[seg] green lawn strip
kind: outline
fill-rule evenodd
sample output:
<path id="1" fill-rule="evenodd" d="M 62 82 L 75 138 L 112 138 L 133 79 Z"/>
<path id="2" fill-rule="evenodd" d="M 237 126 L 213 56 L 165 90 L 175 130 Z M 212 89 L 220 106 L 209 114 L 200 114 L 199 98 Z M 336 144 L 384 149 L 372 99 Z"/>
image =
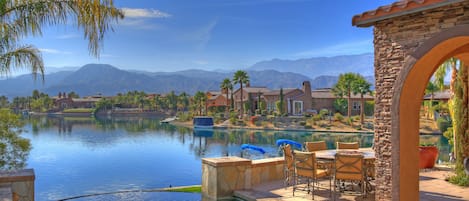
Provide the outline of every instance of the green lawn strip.
<path id="1" fill-rule="evenodd" d="M 179 187 L 165 188 L 164 190 L 168 192 L 179 192 L 196 193 L 201 193 L 201 185 L 196 185 L 192 186 L 183 186 Z"/>
<path id="2" fill-rule="evenodd" d="M 70 109 L 64 109 L 63 112 L 66 113 L 89 113 L 93 112 L 94 109 L 92 108 L 74 108 Z"/>

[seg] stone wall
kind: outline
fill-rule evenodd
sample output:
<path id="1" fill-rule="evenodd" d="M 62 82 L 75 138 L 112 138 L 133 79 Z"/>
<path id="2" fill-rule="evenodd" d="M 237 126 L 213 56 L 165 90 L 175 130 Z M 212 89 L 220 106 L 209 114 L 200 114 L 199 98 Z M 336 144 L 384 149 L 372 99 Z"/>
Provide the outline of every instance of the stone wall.
<path id="1" fill-rule="evenodd" d="M 254 186 L 267 182 L 284 179 L 283 178 L 284 159 L 281 157 L 256 160 L 252 160 L 236 157 L 223 157 L 219 158 L 206 158 L 202 159 L 202 194 L 203 200 L 231 200 L 234 190 L 245 190 L 250 189 Z"/>
<path id="2" fill-rule="evenodd" d="M 392 196 L 391 188 L 392 184 L 392 140 L 397 140 L 393 143 L 399 145 L 399 133 L 391 133 L 392 127 L 392 120 L 397 117 L 392 115 L 399 115 L 398 111 L 392 111 L 392 101 L 394 88 L 398 82 L 405 82 L 405 80 L 399 80 L 399 75 L 406 63 L 406 58 L 411 57 L 415 58 L 420 53 L 415 51 L 429 39 L 444 32 L 456 26 L 464 24 L 469 24 L 469 1 L 463 2 L 415 13 L 380 21 L 374 24 L 375 70 L 375 86 L 376 90 L 375 101 L 375 134 L 374 141 L 377 160 L 376 161 L 376 191 L 376 200 L 391 200 Z M 434 66 L 428 66 L 430 69 Z"/>
<path id="3" fill-rule="evenodd" d="M 33 169 L 27 169 L 11 172 L 0 172 L 0 186 L 2 191 L 0 199 L 2 200 L 25 201 L 34 201 L 34 185 L 35 175 Z"/>

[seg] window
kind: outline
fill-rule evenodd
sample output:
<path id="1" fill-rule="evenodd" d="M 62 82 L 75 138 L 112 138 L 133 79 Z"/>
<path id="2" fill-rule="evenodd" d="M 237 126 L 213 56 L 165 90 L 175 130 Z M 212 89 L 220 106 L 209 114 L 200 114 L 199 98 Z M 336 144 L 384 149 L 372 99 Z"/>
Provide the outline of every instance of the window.
<path id="1" fill-rule="evenodd" d="M 352 109 L 355 110 L 360 110 L 361 106 L 361 103 L 359 102 L 352 102 Z"/>

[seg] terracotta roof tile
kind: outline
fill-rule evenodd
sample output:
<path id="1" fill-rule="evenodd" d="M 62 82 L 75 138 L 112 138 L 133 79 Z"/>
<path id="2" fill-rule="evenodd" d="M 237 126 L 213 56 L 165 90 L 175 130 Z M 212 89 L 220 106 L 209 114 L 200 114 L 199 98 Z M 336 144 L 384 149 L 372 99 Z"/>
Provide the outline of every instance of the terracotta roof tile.
<path id="1" fill-rule="evenodd" d="M 360 14 L 353 16 L 352 21 L 352 26 L 365 27 L 372 26 L 376 22 L 382 20 L 400 16 L 422 11 L 439 7 L 454 3 L 461 2 L 465 0 L 402 0 L 392 3 L 392 4 L 379 7 L 377 9 L 364 12 Z"/>

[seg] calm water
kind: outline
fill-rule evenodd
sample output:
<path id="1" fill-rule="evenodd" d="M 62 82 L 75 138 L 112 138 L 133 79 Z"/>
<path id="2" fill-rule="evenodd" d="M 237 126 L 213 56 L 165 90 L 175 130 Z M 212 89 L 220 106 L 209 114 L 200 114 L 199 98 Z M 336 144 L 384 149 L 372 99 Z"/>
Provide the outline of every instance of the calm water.
<path id="1" fill-rule="evenodd" d="M 274 141 L 282 138 L 295 140 L 299 142 L 325 140 L 330 148 L 334 148 L 335 141 L 359 141 L 363 147 L 371 147 L 373 139 L 372 134 L 329 134 L 321 133 L 273 131 L 216 130 L 212 132 L 194 132 L 190 129 L 164 124 L 160 124 L 158 119 L 139 118 L 105 119 L 79 118 L 30 118 L 23 136 L 31 139 L 33 147 L 28 160 L 28 167 L 34 168 L 36 175 L 36 200 L 57 200 L 82 195 L 126 190 L 153 189 L 171 186 L 192 185 L 201 184 L 201 158 L 206 157 L 229 156 L 241 156 L 255 158 L 266 157 L 255 152 L 241 151 L 240 144 L 247 143 L 265 148 L 268 156 L 278 156 L 278 151 Z M 90 197 L 75 200 L 201 200 L 201 194 L 183 193 L 122 193 L 110 195 Z M 444 137 L 438 136 L 421 136 L 421 141 L 436 143 L 440 149 L 440 160 L 448 161 L 448 144 Z"/>

